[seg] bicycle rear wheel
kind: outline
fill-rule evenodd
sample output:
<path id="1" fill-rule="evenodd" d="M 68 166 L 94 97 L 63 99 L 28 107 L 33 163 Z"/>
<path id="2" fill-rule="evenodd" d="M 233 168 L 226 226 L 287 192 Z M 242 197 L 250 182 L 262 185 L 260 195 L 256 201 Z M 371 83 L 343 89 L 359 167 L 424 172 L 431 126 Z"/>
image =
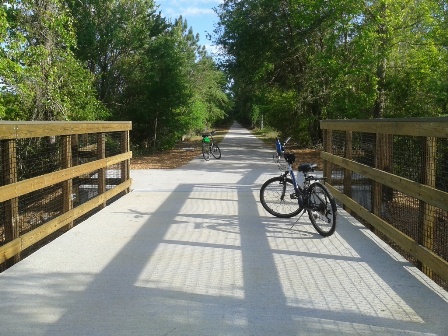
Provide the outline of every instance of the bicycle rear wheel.
<path id="1" fill-rule="evenodd" d="M 308 200 L 305 200 L 307 210 L 311 223 L 319 234 L 325 237 L 331 236 L 335 232 L 336 226 L 336 213 L 337 209 L 335 201 L 333 197 L 325 186 L 318 182 L 314 182 L 310 187 L 308 195 Z"/>
<path id="2" fill-rule="evenodd" d="M 292 180 L 281 176 L 268 179 L 262 186 L 260 190 L 260 200 L 262 205 L 268 212 L 274 216 L 282 218 L 289 218 L 298 215 L 302 210 L 299 204 Z"/>
<path id="3" fill-rule="evenodd" d="M 210 154 L 210 144 L 205 142 L 203 142 L 202 145 L 202 150 L 203 158 L 207 161 L 209 160 Z"/>
<path id="4" fill-rule="evenodd" d="M 217 144 L 213 143 L 211 147 L 211 153 L 215 159 L 220 159 L 221 157 L 221 153 L 220 149 Z"/>

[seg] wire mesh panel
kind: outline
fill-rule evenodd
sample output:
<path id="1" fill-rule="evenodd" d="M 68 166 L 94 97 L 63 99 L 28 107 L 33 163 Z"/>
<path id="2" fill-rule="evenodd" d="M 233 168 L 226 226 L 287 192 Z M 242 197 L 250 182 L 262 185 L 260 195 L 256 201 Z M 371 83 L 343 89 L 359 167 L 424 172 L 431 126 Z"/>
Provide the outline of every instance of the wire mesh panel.
<path id="1" fill-rule="evenodd" d="M 123 146 L 122 141 L 122 134 L 118 133 L 106 133 L 105 136 L 105 149 L 106 157 L 109 157 L 120 154 L 122 151 Z"/>
<path id="2" fill-rule="evenodd" d="M 44 137 L 40 138 L 19 139 L 16 141 L 17 147 L 17 159 L 18 181 L 29 179 L 38 176 L 50 173 L 61 169 L 61 159 L 60 155 L 61 151 L 60 137 Z"/>
<path id="3" fill-rule="evenodd" d="M 334 131 L 332 134 L 331 149 L 331 153 L 338 156 L 345 157 L 345 150 L 346 146 L 345 139 L 345 132 L 338 131 Z M 331 180 L 333 185 L 337 188 L 342 191 L 343 190 L 344 170 L 343 168 L 335 164 L 331 164 Z"/>
<path id="4" fill-rule="evenodd" d="M 435 165 L 436 169 L 435 174 L 436 174 L 435 183 L 436 188 L 443 191 L 448 192 L 448 139 L 444 138 L 437 138 L 436 141 L 436 154 L 435 161 L 436 159 Z"/>
<path id="5" fill-rule="evenodd" d="M 424 147 L 425 138 L 423 137 L 395 136 L 393 143 L 393 159 L 392 174 L 409 179 L 415 182 L 422 182 L 423 164 L 426 159 Z"/>
<path id="6" fill-rule="evenodd" d="M 106 173 L 106 178 L 107 176 L 106 183 L 106 189 L 110 189 L 114 186 L 119 185 L 122 181 L 122 176 L 120 164 L 116 164 L 108 167 Z"/>
<path id="7" fill-rule="evenodd" d="M 55 218 L 61 214 L 63 202 L 62 197 L 62 186 L 60 183 L 52 186 L 29 193 L 19 197 L 19 219 L 18 223 L 19 223 L 20 234 L 22 235 Z"/>

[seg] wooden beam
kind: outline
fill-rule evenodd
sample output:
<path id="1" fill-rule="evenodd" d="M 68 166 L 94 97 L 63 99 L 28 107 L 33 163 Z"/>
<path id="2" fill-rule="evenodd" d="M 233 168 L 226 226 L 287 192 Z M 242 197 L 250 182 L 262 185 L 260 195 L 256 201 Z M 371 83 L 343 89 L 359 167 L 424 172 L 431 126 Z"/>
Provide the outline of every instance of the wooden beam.
<path id="1" fill-rule="evenodd" d="M 62 145 L 62 167 L 66 169 L 73 167 L 72 156 L 72 135 L 62 136 L 61 147 Z M 73 196 L 72 198 L 73 190 L 73 180 L 74 179 L 70 178 L 62 182 L 62 186 L 63 192 L 62 191 L 63 203 L 63 213 L 70 211 L 73 207 Z M 68 224 L 67 230 L 73 228 L 73 221 Z"/>
<path id="2" fill-rule="evenodd" d="M 105 139 L 106 141 L 105 133 L 98 133 L 97 136 L 97 159 L 100 160 L 104 159 L 106 156 Z M 106 169 L 107 168 L 103 167 L 98 169 L 98 194 L 103 194 L 106 190 Z M 106 206 L 106 202 L 105 202 L 99 207 L 103 208 Z"/>
<path id="3" fill-rule="evenodd" d="M 429 204 L 448 211 L 448 193 L 429 186 L 423 185 L 405 178 L 386 172 L 352 161 L 325 152 L 321 152 L 321 156 L 323 159 L 338 165 L 344 168 L 347 168 L 363 176 L 377 181 L 387 186 L 402 192 L 408 195 L 423 201 Z"/>
<path id="4" fill-rule="evenodd" d="M 100 133 L 115 132 L 128 131 L 132 129 L 132 122 L 103 122 L 99 121 L 85 122 L 86 121 L 79 122 L 73 121 L 69 122 L 47 121 L 29 121 L 25 122 L 15 121 L 2 121 L 0 124 L 0 139 L 4 139 L 27 138 L 52 136 L 82 134 L 93 133 Z"/>
<path id="5" fill-rule="evenodd" d="M 75 166 L 51 173 L 26 180 L 21 181 L 13 184 L 2 186 L 0 188 L 0 203 L 13 198 L 24 195 L 31 192 L 77 177 L 86 174 L 92 173 L 101 168 L 110 166 L 132 158 L 132 152 L 128 152 L 111 157 L 87 163 L 77 166 Z"/>
<path id="6" fill-rule="evenodd" d="M 395 119 L 386 119 L 342 120 L 324 120 L 320 122 L 321 129 L 326 130 L 351 131 L 356 132 L 401 135 L 430 137 L 435 136 L 441 138 L 448 138 L 448 117 L 440 117 L 438 118 L 417 118 Z"/>

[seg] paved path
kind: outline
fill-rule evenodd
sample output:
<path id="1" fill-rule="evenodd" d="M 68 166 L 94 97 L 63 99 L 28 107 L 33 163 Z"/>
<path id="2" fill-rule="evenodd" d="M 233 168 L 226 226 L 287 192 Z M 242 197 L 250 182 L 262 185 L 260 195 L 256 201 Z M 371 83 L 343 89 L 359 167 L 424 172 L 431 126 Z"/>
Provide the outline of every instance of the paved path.
<path id="1" fill-rule="evenodd" d="M 336 234 L 328 238 L 318 236 L 304 217 L 291 231 L 292 219 L 277 219 L 265 212 L 258 200 L 259 186 L 270 176 L 278 174 L 276 166 L 269 161 L 272 150 L 266 148 L 246 130 L 235 124 L 222 142 L 222 159 L 205 162 L 199 158 L 177 170 L 132 171 L 133 191 L 53 242 L 0 275 L 0 335 L 105 335 L 184 335 L 188 336 L 237 335 L 448 335 L 448 294 L 429 280 L 341 210 Z"/>

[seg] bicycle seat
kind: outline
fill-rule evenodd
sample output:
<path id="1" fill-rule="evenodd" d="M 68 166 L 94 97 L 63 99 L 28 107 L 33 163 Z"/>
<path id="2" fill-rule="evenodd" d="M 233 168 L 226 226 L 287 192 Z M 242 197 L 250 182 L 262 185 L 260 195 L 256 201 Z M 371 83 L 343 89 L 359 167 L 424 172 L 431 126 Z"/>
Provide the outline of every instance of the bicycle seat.
<path id="1" fill-rule="evenodd" d="M 298 170 L 300 172 L 307 173 L 314 170 L 317 166 L 317 164 L 313 163 L 304 163 L 299 165 Z"/>

